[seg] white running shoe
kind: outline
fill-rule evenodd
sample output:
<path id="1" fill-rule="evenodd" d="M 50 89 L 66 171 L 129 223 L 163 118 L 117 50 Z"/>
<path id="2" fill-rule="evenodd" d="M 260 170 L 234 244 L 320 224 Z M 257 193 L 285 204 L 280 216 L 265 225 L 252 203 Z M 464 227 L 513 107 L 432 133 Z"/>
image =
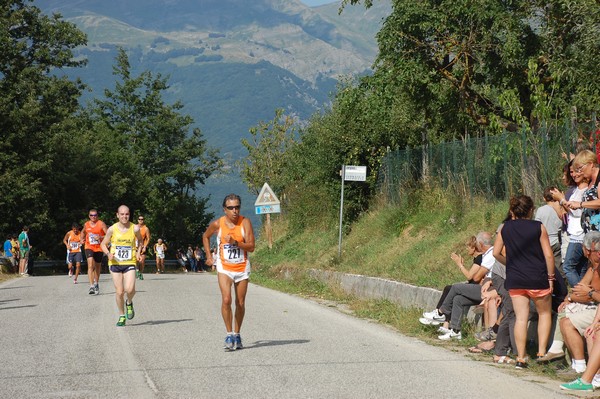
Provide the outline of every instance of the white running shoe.
<path id="1" fill-rule="evenodd" d="M 419 318 L 419 322 L 424 325 L 428 325 L 437 326 L 441 324 L 442 324 L 442 322 L 427 318 L 421 317 L 423 318 Z"/>
<path id="2" fill-rule="evenodd" d="M 446 319 L 444 314 L 440 314 L 437 309 L 432 310 L 434 311 L 429 312 L 425 312 L 423 313 L 423 317 L 429 319 L 440 322 L 444 322 L 447 320 Z"/>
<path id="3" fill-rule="evenodd" d="M 441 334 L 445 335 L 446 334 L 450 332 L 451 330 L 443 326 L 440 326 L 437 331 L 438 332 Z"/>
<path id="4" fill-rule="evenodd" d="M 462 339 L 461 332 L 455 332 L 454 330 L 450 329 L 450 330 L 448 333 L 438 336 L 438 339 L 443 340 L 449 340 L 453 339 L 460 340 Z"/>

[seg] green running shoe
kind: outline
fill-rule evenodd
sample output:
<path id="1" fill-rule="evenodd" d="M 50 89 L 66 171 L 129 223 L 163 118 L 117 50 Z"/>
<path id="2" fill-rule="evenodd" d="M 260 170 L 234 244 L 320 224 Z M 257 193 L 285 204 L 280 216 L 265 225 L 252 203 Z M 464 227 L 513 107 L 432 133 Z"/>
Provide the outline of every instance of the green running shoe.
<path id="1" fill-rule="evenodd" d="M 577 379 L 569 383 L 562 384 L 561 383 L 560 388 L 564 390 L 583 391 L 591 391 L 595 390 L 593 384 L 584 382 L 581 378 L 577 378 Z"/>
<path id="2" fill-rule="evenodd" d="M 127 313 L 126 314 L 128 319 L 130 320 L 134 318 L 135 314 L 134 307 L 133 309 L 133 304 L 132 302 L 130 303 L 126 303 L 126 309 Z"/>
<path id="3" fill-rule="evenodd" d="M 144 280 L 143 274 L 140 272 L 139 273 L 139 280 Z"/>
<path id="4" fill-rule="evenodd" d="M 126 323 L 126 319 L 125 315 L 121 315 L 116 325 L 119 327 L 125 326 Z"/>

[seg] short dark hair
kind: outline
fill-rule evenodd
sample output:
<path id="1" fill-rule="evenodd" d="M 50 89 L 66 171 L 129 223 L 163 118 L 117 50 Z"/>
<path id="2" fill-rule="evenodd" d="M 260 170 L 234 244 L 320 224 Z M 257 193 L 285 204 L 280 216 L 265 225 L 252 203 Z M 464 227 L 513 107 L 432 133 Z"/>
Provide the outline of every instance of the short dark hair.
<path id="1" fill-rule="evenodd" d="M 224 198 L 222 205 L 224 207 L 226 206 L 226 202 L 230 200 L 238 200 L 240 207 L 242 203 L 240 195 L 234 194 L 233 193 L 228 195 Z"/>
<path id="2" fill-rule="evenodd" d="M 543 192 L 543 196 L 544 200 L 549 202 L 554 200 L 554 199 L 551 192 L 552 190 L 556 190 L 558 188 L 555 186 L 549 186 L 545 188 Z"/>

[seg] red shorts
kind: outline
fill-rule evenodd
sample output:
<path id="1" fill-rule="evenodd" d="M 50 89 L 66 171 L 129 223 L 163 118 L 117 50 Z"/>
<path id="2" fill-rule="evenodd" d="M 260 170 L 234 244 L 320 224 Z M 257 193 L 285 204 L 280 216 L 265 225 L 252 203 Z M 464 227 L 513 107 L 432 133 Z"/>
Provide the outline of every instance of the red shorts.
<path id="1" fill-rule="evenodd" d="M 512 297 L 519 296 L 525 296 L 531 298 L 537 298 L 546 296 L 551 294 L 552 293 L 552 289 L 550 288 L 546 288 L 548 289 L 510 289 L 508 294 Z"/>

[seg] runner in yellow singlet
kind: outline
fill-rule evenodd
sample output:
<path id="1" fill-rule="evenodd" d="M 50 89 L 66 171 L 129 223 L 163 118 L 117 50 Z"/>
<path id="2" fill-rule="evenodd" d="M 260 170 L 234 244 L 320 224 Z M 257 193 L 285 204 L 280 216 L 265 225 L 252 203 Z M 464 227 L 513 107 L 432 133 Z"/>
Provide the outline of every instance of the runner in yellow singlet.
<path id="1" fill-rule="evenodd" d="M 136 248 L 136 242 L 142 242 L 139 226 L 134 224 L 129 221 L 130 213 L 129 208 L 122 204 L 118 209 L 117 214 L 118 222 L 109 227 L 101 244 L 102 252 L 108 256 L 109 269 L 112 277 L 115 288 L 116 302 L 120 315 L 117 324 L 120 327 L 125 325 L 127 319 L 133 319 L 135 314 L 132 301 L 135 294 L 136 268 L 136 261 L 139 261 L 141 256 L 141 246 Z M 125 303 L 124 296 L 127 292 L 127 300 Z"/>
<path id="2" fill-rule="evenodd" d="M 203 245 L 207 256 L 206 265 L 211 266 L 216 263 L 218 275 L 218 280 L 222 298 L 221 311 L 227 333 L 225 340 L 225 350 L 234 350 L 243 348 L 240 332 L 245 313 L 245 302 L 250 272 L 250 263 L 247 252 L 253 252 L 255 248 L 255 238 L 250 220 L 240 215 L 241 199 L 237 194 L 228 194 L 223 201 L 223 208 L 225 215 L 218 219 L 211 222 L 203 235 Z M 217 253 L 216 260 L 212 255 L 210 245 L 210 237 L 217 233 Z M 235 326 L 233 326 L 234 316 L 232 312 L 232 284 L 235 291 Z"/>

